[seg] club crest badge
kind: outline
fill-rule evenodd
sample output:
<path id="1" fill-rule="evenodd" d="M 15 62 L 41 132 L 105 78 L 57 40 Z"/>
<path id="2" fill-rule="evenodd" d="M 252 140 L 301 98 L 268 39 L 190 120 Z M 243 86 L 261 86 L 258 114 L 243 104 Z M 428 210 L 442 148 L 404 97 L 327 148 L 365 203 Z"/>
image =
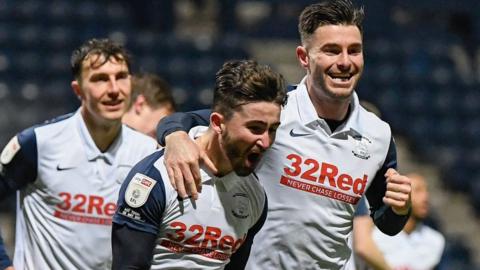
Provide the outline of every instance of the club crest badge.
<path id="1" fill-rule="evenodd" d="M 125 194 L 125 200 L 127 204 L 131 207 L 136 208 L 140 207 L 145 204 L 151 191 L 155 185 L 156 181 L 149 177 L 140 173 L 136 173 L 128 185 Z"/>
<path id="2" fill-rule="evenodd" d="M 247 195 L 243 193 L 237 193 L 233 195 L 233 206 L 232 213 L 235 217 L 243 219 L 247 218 L 250 215 L 249 210 L 249 200 Z"/>
<path id="3" fill-rule="evenodd" d="M 356 157 L 367 160 L 368 159 L 370 158 L 369 146 L 371 145 L 371 141 L 365 137 L 362 136 L 360 139 L 356 140 L 355 141 L 355 147 L 353 151 L 352 152 Z"/>

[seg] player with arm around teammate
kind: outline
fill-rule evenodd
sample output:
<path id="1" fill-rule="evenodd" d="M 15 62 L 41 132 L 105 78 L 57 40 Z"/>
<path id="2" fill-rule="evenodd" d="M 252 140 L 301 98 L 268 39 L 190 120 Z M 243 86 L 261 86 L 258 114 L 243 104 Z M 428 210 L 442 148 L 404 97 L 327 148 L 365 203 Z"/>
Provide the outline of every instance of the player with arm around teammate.
<path id="1" fill-rule="evenodd" d="M 81 102 L 80 108 L 74 113 L 59 117 L 42 125 L 32 127 L 17 134 L 5 147 L 0 157 L 1 166 L 0 179 L 0 199 L 18 190 L 15 252 L 13 266 L 18 269 L 109 269 L 111 265 L 111 224 L 121 183 L 135 163 L 156 150 L 156 141 L 121 124 L 121 119 L 129 104 L 131 89 L 129 56 L 123 47 L 106 39 L 90 39 L 73 52 L 71 59 L 71 67 L 74 78 L 71 85 Z"/>
<path id="2" fill-rule="evenodd" d="M 267 198 L 256 176 L 253 172 L 264 153 L 274 141 L 277 127 L 279 126 L 280 111 L 286 100 L 286 96 L 283 78 L 266 66 L 259 65 L 254 61 L 243 60 L 226 62 L 217 73 L 212 110 L 210 117 L 210 127 L 192 131 L 190 135 L 195 139 L 195 146 L 203 150 L 217 169 L 214 173 L 208 169 L 202 167 L 203 196 L 196 201 L 178 197 L 177 193 L 169 183 L 167 170 L 163 162 L 163 150 L 153 154 L 136 165 L 121 188 L 117 211 L 115 215 L 112 235 L 113 255 L 113 269 L 176 269 L 223 269 L 229 262 L 228 269 L 243 269 L 247 259 L 254 234 L 259 230 L 265 219 L 267 204 Z"/>
<path id="3" fill-rule="evenodd" d="M 264 160 L 256 171 L 269 197 L 269 213 L 263 228 L 256 236 L 247 269 L 353 269 L 353 258 L 349 242 L 352 233 L 353 215 L 361 197 L 365 194 L 371 208 L 371 215 L 377 227 L 391 236 L 401 231 L 409 216 L 411 187 L 409 178 L 399 174 L 395 169 L 397 165 L 395 144 L 389 125 L 362 107 L 354 90 L 362 74 L 364 65 L 362 31 L 363 9 L 358 9 L 348 0 L 327 0 L 307 6 L 299 17 L 299 30 L 302 44 L 296 48 L 297 58 L 306 72 L 304 79 L 289 93 L 287 105 L 283 108 L 276 141 L 265 154 Z M 204 123 L 208 118 L 201 119 L 205 112 L 196 112 L 192 114 L 174 114 L 159 125 L 158 136 L 162 143 L 165 135 L 173 131 L 166 139 L 166 163 L 176 188 L 181 196 L 199 197 L 195 186 L 198 181 L 198 159 L 208 160 L 202 152 L 195 152 L 182 129 L 182 124 Z"/>

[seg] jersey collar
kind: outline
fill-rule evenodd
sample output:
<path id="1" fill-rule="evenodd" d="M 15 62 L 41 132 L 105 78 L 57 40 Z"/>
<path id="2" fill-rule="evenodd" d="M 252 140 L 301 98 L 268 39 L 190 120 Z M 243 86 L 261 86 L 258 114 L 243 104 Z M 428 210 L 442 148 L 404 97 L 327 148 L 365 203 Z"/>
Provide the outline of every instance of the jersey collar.
<path id="1" fill-rule="evenodd" d="M 75 114 L 77 130 L 78 130 L 82 144 L 88 160 L 91 161 L 95 160 L 99 158 L 103 158 L 109 164 L 113 164 L 115 159 L 116 154 L 120 147 L 123 136 L 124 129 L 123 126 L 119 136 L 118 136 L 106 151 L 102 153 L 95 144 L 87 128 L 79 108 Z"/>
<path id="2" fill-rule="evenodd" d="M 244 177 L 240 177 L 233 171 L 222 177 L 217 177 L 213 175 L 203 168 L 201 170 L 202 184 L 216 186 L 220 192 L 227 192 L 233 189 L 237 185 L 239 181 L 258 181 L 252 174 L 248 176 Z"/>

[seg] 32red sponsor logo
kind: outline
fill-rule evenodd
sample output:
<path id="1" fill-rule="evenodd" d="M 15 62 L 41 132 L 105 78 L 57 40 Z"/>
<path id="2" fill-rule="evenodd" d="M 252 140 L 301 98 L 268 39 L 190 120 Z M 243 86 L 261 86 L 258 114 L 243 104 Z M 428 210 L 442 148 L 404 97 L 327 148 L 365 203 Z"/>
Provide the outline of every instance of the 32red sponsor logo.
<path id="1" fill-rule="evenodd" d="M 346 173 L 341 173 L 338 167 L 333 164 L 325 162 L 319 163 L 317 160 L 309 158 L 303 158 L 299 155 L 295 154 L 290 154 L 286 157 L 290 162 L 290 167 L 284 167 L 284 172 L 287 177 L 298 178 L 321 184 L 325 186 L 327 185 L 331 187 L 339 189 L 341 191 L 352 191 L 356 194 L 361 195 L 364 193 L 368 179 L 368 175 L 365 174 L 361 177 L 356 178 Z"/>
<path id="2" fill-rule="evenodd" d="M 167 238 L 175 242 L 181 243 L 185 245 L 196 247 L 214 249 L 219 249 L 223 251 L 229 251 L 233 254 L 242 245 L 245 240 L 246 234 L 243 238 L 237 239 L 233 236 L 229 235 L 224 235 L 220 228 L 212 226 L 205 226 L 198 224 L 188 225 L 180 221 L 175 221 L 170 224 L 170 228 L 175 232 L 166 234 Z"/>
<path id="3" fill-rule="evenodd" d="M 58 194 L 62 199 L 63 203 L 57 204 L 57 208 L 61 210 L 84 214 L 101 215 L 105 215 L 110 217 L 114 215 L 116 208 L 116 204 L 112 202 L 105 202 L 105 199 L 101 196 L 81 194 L 72 194 L 68 192 L 62 192 Z"/>

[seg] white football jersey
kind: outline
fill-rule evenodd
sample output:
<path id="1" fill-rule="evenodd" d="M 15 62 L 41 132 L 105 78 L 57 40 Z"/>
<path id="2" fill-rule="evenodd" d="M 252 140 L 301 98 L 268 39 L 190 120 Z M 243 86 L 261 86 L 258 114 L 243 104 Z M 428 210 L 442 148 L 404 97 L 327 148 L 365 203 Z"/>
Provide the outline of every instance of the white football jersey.
<path id="1" fill-rule="evenodd" d="M 281 125 L 277 131 L 275 143 L 266 153 L 256 172 L 269 198 L 269 206 L 267 219 L 263 227 L 255 237 L 247 269 L 352 269 L 351 249 L 348 244 L 352 229 L 353 216 L 359 200 L 369 187 L 385 164 L 391 141 L 391 131 L 389 125 L 360 106 L 357 94 L 353 95 L 348 119 L 332 133 L 325 120 L 319 118 L 311 101 L 304 80 L 296 90 L 289 92 L 288 102 L 281 114 Z M 369 199 L 376 200 L 379 205 L 384 194 L 373 194 Z M 382 181 L 379 186 L 384 184 L 385 179 L 382 174 L 376 181 Z M 392 164 L 396 164 L 396 156 Z"/>
<path id="2" fill-rule="evenodd" d="M 16 243 L 14 257 L 14 269 L 110 269 L 111 261 L 111 223 L 116 207 L 120 185 L 133 165 L 156 149 L 157 145 L 154 140 L 125 126 L 118 137 L 105 153 L 100 152 L 90 135 L 79 111 L 75 113 L 58 119 L 46 124 L 28 129 L 16 136 L 4 151 L 3 169 L 6 176 L 20 183 L 17 199 Z"/>
<path id="3" fill-rule="evenodd" d="M 373 232 L 373 238 L 380 250 L 382 251 L 387 262 L 393 269 L 406 270 L 432 270 L 440 262 L 445 246 L 445 239 L 443 235 L 437 231 L 423 224 L 418 224 L 415 229 L 409 234 L 403 231 L 394 236 L 389 236 L 384 234 L 379 230 L 376 227 Z"/>
<path id="4" fill-rule="evenodd" d="M 259 220 L 265 210 L 266 197 L 264 191 L 254 174 L 241 178 L 233 172 L 219 178 L 208 174 L 205 170 L 201 169 L 202 187 L 202 192 L 198 200 L 179 200 L 177 192 L 172 188 L 164 165 L 163 150 L 157 152 L 146 158 L 136 165 L 121 188 L 120 192 L 117 212 L 114 217 L 114 222 L 121 225 L 125 224 L 137 230 L 157 235 L 156 245 L 154 249 L 151 269 L 222 269 L 229 262 L 232 255 L 243 245 L 248 232 Z M 132 248 L 142 243 L 132 243 Z"/>

